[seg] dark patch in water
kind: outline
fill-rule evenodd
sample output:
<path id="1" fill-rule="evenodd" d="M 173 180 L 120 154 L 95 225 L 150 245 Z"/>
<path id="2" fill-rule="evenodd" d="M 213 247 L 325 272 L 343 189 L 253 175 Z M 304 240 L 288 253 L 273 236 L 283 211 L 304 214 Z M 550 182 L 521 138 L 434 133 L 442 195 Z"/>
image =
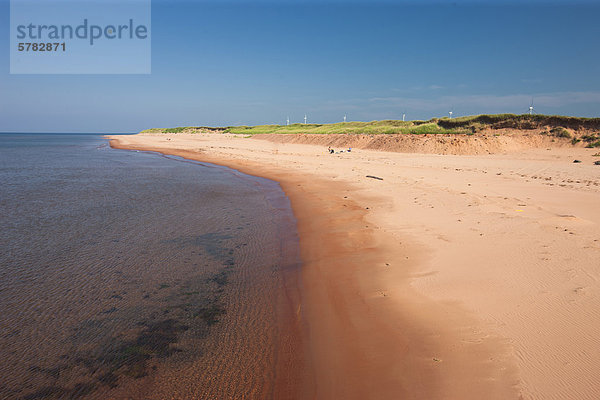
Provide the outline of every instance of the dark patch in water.
<path id="1" fill-rule="evenodd" d="M 75 398 L 88 394 L 100 384 L 113 388 L 117 386 L 121 376 L 138 379 L 148 375 L 149 369 L 148 362 L 152 357 L 163 358 L 179 351 L 171 345 L 177 342 L 178 334 L 189 329 L 187 325 L 182 324 L 173 319 L 169 319 L 156 322 L 142 322 L 144 327 L 135 339 L 130 341 L 120 341 L 108 343 L 101 349 L 99 354 L 81 357 L 75 360 L 87 368 L 95 381 L 79 385 L 70 390 L 56 386 L 45 388 L 41 391 L 30 395 L 32 399 L 39 398 L 50 395 L 62 397 Z"/>
<path id="2" fill-rule="evenodd" d="M 152 357 L 166 357 L 173 353 L 170 345 L 177 342 L 177 334 L 188 329 L 188 327 L 179 323 L 173 319 L 169 319 L 149 324 L 142 330 L 134 341 L 120 343 L 113 347 L 111 345 L 96 361 L 107 365 L 111 373 L 116 374 L 118 370 L 122 374 L 135 378 L 140 378 L 147 375 L 147 361 Z M 104 379 L 111 380 L 109 375 L 108 379 L 105 374 Z"/>
<path id="3" fill-rule="evenodd" d="M 219 287 L 223 286 L 227 284 L 229 279 L 229 272 L 228 270 L 224 270 L 217 273 L 207 280 L 208 282 L 212 282 L 216 283 Z"/>
<path id="4" fill-rule="evenodd" d="M 209 327 L 217 323 L 222 315 L 226 314 L 226 310 L 218 304 L 211 304 L 211 305 L 197 309 L 192 316 L 201 318 L 205 322 L 206 322 Z"/>

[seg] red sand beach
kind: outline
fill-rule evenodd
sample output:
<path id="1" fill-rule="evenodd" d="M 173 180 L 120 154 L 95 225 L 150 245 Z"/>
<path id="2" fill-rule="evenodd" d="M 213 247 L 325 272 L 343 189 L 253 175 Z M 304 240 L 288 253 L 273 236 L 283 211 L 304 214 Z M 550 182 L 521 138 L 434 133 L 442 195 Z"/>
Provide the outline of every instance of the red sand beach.
<path id="1" fill-rule="evenodd" d="M 280 318 L 295 334 L 279 359 L 275 398 L 409 398 L 420 399 L 597 398 L 600 394 L 597 357 L 600 332 L 600 248 L 598 224 L 600 220 L 600 167 L 594 166 L 591 148 L 493 148 L 498 154 L 445 155 L 390 152 L 383 150 L 355 149 L 350 153 L 327 154 L 325 139 L 306 139 L 304 143 L 286 143 L 277 137 L 254 139 L 225 134 L 179 134 L 111 136 L 112 147 L 154 151 L 227 166 L 279 182 L 290 200 L 297 221 L 303 265 L 298 288 L 290 288 L 290 304 Z M 573 157 L 585 162 L 572 165 Z"/>

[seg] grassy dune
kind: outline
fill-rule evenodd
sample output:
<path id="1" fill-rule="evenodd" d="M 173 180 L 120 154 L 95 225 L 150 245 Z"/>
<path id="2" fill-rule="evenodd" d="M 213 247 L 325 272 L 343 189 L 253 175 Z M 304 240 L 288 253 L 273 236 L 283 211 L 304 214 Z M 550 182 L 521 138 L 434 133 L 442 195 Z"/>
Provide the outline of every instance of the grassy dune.
<path id="1" fill-rule="evenodd" d="M 289 134 L 300 133 L 323 134 L 417 134 L 462 133 L 462 128 L 443 128 L 434 121 L 408 121 L 384 120 L 382 121 L 360 122 L 352 122 L 328 124 L 293 124 L 288 126 L 284 125 L 239 126 L 226 128 L 225 132 L 241 134 L 255 134 L 270 133 Z"/>
<path id="2" fill-rule="evenodd" d="M 452 119 L 446 118 L 436 118 L 426 121 L 408 121 L 388 120 L 365 122 L 352 122 L 328 124 L 259 125 L 255 126 L 232 126 L 219 128 L 205 127 L 182 127 L 162 129 L 149 129 L 141 133 L 193 133 L 220 132 L 247 135 L 266 134 L 413 134 L 475 134 L 479 132 L 487 132 L 501 129 L 530 130 L 535 130 L 540 133 L 576 141 L 583 137 L 590 143 L 596 143 L 600 138 L 600 118 L 585 118 L 561 116 L 500 114 L 459 117 Z"/>
<path id="3" fill-rule="evenodd" d="M 144 131 L 141 133 L 175 133 L 184 132 L 188 133 L 199 132 L 204 132 L 210 130 L 220 130 L 221 132 L 247 135 L 262 134 L 295 134 L 299 133 L 322 134 L 423 134 L 446 133 L 461 133 L 465 129 L 443 128 L 434 121 L 410 121 L 406 122 L 391 120 L 385 120 L 383 121 L 359 122 L 354 122 L 327 124 L 308 124 L 274 125 L 240 126 L 234 126 L 219 128 L 195 127 L 184 127 L 161 129 L 152 128 Z"/>

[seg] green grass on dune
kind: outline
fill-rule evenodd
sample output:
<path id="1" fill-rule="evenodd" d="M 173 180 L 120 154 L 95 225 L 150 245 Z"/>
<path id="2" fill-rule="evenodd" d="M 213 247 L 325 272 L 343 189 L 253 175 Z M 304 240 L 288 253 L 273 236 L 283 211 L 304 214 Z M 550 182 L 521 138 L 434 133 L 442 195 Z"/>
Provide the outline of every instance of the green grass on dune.
<path id="1" fill-rule="evenodd" d="M 354 122 L 327 124 L 308 124 L 276 125 L 242 126 L 228 127 L 223 130 L 230 133 L 250 135 L 259 134 L 289 134 L 300 133 L 323 134 L 472 134 L 487 129 L 510 129 L 527 130 L 545 128 L 557 130 L 557 128 L 578 130 L 583 129 L 591 130 L 596 129 L 600 130 L 600 118 L 583 118 L 563 116 L 500 114 L 482 115 L 460 117 L 452 119 L 448 118 L 436 118 L 426 121 L 408 121 L 388 120 L 365 122 Z M 568 138 L 567 134 L 561 130 L 562 134 L 555 136 Z"/>
<path id="2" fill-rule="evenodd" d="M 391 120 L 385 120 L 383 121 L 361 122 L 352 122 L 329 124 L 303 124 L 281 125 L 239 126 L 225 128 L 225 132 L 229 133 L 249 135 L 260 134 L 293 134 L 297 133 L 314 134 L 441 134 L 462 133 L 463 129 L 446 129 L 433 122 L 411 121 L 407 122 Z"/>
<path id="3" fill-rule="evenodd" d="M 520 115 L 512 114 L 495 114 L 489 115 L 485 114 L 483 115 L 460 117 L 452 119 L 446 118 L 438 120 L 438 124 L 446 128 L 472 127 L 475 126 L 490 127 L 494 129 L 510 128 L 517 129 L 534 129 L 542 127 L 550 127 L 548 128 L 560 127 L 572 129 L 600 129 L 600 118 L 588 118 L 564 116 L 533 114 L 535 115 L 524 114 Z"/>
<path id="4" fill-rule="evenodd" d="M 222 132 L 223 128 L 206 127 L 202 126 L 194 127 L 191 126 L 189 127 L 162 128 L 152 128 L 141 131 L 140 133 L 183 133 L 181 132 L 190 133 L 195 133 L 218 132 Z"/>
<path id="5" fill-rule="evenodd" d="M 500 114 L 482 115 L 459 117 L 451 119 L 447 117 L 441 118 L 436 118 L 426 121 L 410 121 L 388 120 L 365 122 L 344 122 L 329 124 L 310 124 L 272 125 L 242 126 L 231 126 L 222 128 L 200 127 L 181 127 L 161 129 L 153 128 L 141 132 L 145 133 L 182 133 L 221 132 L 244 135 L 269 134 L 393 134 L 472 134 L 485 130 L 510 129 L 525 130 L 544 129 L 543 133 L 562 138 L 571 138 L 567 130 L 600 131 L 600 118 L 584 118 L 564 116 Z"/>

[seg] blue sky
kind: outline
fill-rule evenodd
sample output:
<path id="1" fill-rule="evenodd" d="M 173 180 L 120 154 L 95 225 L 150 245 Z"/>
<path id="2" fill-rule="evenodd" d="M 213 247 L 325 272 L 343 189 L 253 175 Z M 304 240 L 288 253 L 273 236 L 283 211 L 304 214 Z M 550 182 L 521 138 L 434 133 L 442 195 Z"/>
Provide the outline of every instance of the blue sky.
<path id="1" fill-rule="evenodd" d="M 0 115 L 0 131 L 133 132 L 152 127 L 285 123 L 286 116 L 299 123 L 306 112 L 309 122 L 324 123 L 341 121 L 345 113 L 350 120 L 401 119 L 403 111 L 409 120 L 445 116 L 451 109 L 455 116 L 485 113 L 525 113 L 533 96 L 536 113 L 600 117 L 600 2 L 490 1 L 452 2 L 374 2 L 332 0 L 327 2 L 291 1 L 252 3 L 244 1 L 152 1 L 152 73 L 148 75 L 9 75 L 9 28 L 9 1 L 0 1 Z"/>

